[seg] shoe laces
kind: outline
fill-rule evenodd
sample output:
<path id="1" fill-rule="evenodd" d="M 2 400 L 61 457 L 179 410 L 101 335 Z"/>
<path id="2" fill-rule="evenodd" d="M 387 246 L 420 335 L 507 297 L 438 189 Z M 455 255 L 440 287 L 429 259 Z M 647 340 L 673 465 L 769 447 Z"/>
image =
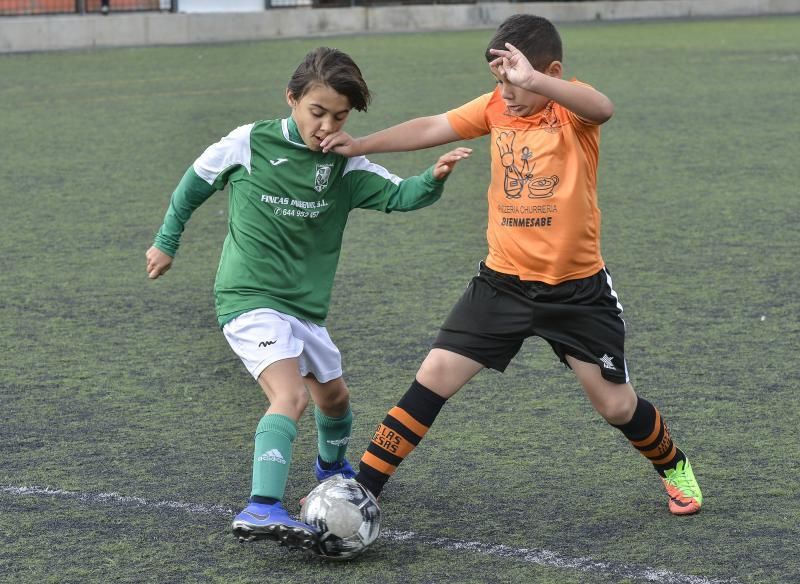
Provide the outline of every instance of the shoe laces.
<path id="1" fill-rule="evenodd" d="M 679 462 L 675 469 L 667 475 L 666 480 L 667 482 L 678 489 L 684 496 L 697 498 L 698 492 L 696 482 L 687 470 L 684 462 Z"/>

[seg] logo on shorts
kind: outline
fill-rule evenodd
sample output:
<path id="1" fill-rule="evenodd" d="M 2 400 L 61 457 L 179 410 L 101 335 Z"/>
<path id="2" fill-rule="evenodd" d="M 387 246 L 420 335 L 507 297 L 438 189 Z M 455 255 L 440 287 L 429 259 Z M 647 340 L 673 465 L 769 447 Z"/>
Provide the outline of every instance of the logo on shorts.
<path id="1" fill-rule="evenodd" d="M 258 346 L 261 347 L 266 347 L 276 343 L 278 341 L 274 340 L 271 341 L 268 340 L 266 341 L 259 342 Z"/>
<path id="2" fill-rule="evenodd" d="M 613 362 L 613 357 L 608 355 L 604 353 L 604 354 L 600 359 L 605 369 L 616 370 L 616 367 Z"/>
<path id="3" fill-rule="evenodd" d="M 272 449 L 266 452 L 256 459 L 260 462 L 273 462 L 286 465 L 287 463 L 285 459 L 280 452 L 276 449 Z"/>

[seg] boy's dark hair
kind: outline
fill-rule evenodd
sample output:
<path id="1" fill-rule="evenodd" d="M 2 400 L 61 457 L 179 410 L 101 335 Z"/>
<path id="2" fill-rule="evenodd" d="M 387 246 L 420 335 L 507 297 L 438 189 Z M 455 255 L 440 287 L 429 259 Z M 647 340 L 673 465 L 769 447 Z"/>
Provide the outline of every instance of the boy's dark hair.
<path id="1" fill-rule="evenodd" d="M 316 84 L 328 85 L 338 93 L 347 97 L 352 107 L 359 111 L 366 111 L 371 98 L 370 92 L 360 70 L 353 60 L 345 53 L 337 49 L 325 47 L 320 47 L 308 53 L 293 74 L 288 84 L 288 88 L 294 98 L 298 100 Z"/>
<path id="2" fill-rule="evenodd" d="M 560 36 L 554 25 L 545 18 L 528 14 L 518 14 L 510 17 L 501 23 L 490 42 L 485 53 L 487 61 L 493 61 L 497 56 L 490 54 L 489 49 L 506 49 L 505 43 L 509 43 L 519 49 L 537 71 L 543 72 L 554 61 L 562 61 L 562 44 Z"/>

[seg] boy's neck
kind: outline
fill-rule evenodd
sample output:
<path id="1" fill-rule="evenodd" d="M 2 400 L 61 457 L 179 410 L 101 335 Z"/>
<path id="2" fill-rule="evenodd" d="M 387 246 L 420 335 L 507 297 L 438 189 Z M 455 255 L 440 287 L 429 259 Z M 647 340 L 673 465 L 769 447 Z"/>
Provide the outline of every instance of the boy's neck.
<path id="1" fill-rule="evenodd" d="M 305 144 L 305 143 L 301 136 L 296 122 L 292 116 L 290 115 L 287 120 L 287 127 L 289 135 L 290 140 L 300 144 Z"/>

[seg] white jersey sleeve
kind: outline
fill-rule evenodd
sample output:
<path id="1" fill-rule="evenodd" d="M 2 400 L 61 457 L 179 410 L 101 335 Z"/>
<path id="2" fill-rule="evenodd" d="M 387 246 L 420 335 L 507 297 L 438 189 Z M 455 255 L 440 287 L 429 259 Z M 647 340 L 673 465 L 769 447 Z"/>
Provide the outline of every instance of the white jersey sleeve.
<path id="1" fill-rule="evenodd" d="M 229 171 L 238 166 L 243 166 L 249 174 L 251 170 L 251 156 L 250 135 L 254 124 L 247 124 L 237 128 L 217 142 L 208 147 L 193 163 L 193 168 L 196 174 L 210 185 L 220 189 L 226 181 L 225 177 Z M 215 184 L 221 181 L 221 185 Z"/>

